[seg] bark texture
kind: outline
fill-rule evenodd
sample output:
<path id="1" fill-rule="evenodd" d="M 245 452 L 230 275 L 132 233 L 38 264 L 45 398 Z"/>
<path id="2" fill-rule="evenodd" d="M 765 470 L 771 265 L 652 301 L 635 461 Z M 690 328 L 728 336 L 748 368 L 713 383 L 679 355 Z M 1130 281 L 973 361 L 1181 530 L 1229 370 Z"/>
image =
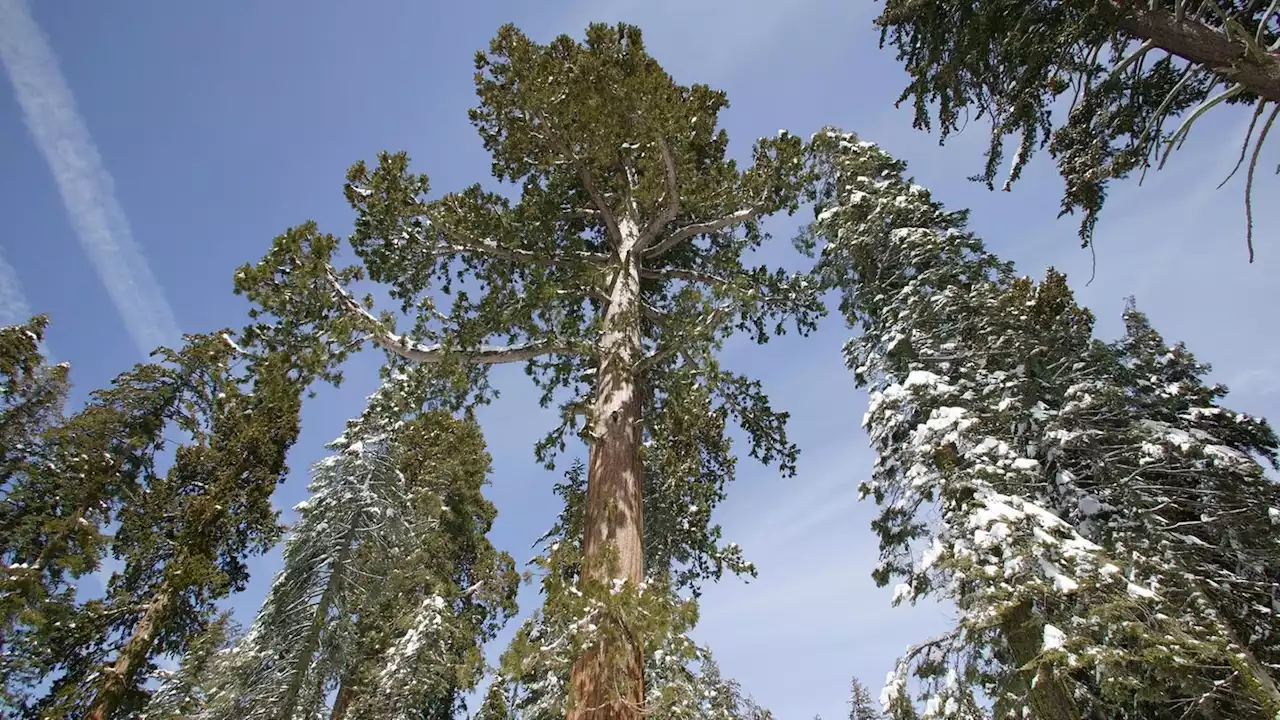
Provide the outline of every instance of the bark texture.
<path id="1" fill-rule="evenodd" d="M 619 266 L 605 313 L 600 349 L 600 367 L 592 420 L 594 437 L 589 453 L 587 499 L 584 529 L 582 584 L 599 587 L 621 578 L 633 589 L 643 580 L 643 471 L 641 463 L 641 409 L 635 367 L 640 354 L 639 295 L 639 267 L 638 226 L 627 218 L 620 222 Z M 574 703 L 567 720 L 636 720 L 641 717 L 644 693 L 642 645 L 625 627 L 613 626 L 609 620 L 601 641 L 575 662 L 570 679 Z M 619 664 L 626 670 L 617 673 Z"/>
<path id="2" fill-rule="evenodd" d="M 115 661 L 103 674 L 103 683 L 87 715 L 88 720 L 108 720 L 113 717 L 129 690 L 140 667 L 145 664 L 150 651 L 173 601 L 173 596 L 167 587 L 163 587 L 147 606 L 132 635 L 121 650 Z"/>

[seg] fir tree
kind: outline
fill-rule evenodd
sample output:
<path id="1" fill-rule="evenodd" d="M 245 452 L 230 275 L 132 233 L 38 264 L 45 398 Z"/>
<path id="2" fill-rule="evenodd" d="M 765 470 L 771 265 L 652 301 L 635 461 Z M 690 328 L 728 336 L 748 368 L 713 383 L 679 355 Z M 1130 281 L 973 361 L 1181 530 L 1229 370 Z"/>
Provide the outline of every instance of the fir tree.
<path id="1" fill-rule="evenodd" d="M 216 601 L 243 587 L 247 579 L 245 556 L 265 550 L 280 532 L 269 497 L 287 470 L 283 460 L 298 431 L 299 387 L 284 356 L 249 363 L 253 383 L 233 365 L 239 354 L 223 336 L 190 336 L 182 351 L 158 350 L 161 362 L 143 364 L 122 375 L 83 412 L 58 429 L 66 462 L 57 469 L 76 485 L 61 501 L 74 509 L 55 511 L 88 529 L 91 549 L 102 546 L 102 529 L 107 521 L 115 525 L 109 548 L 123 566 L 110 577 L 104 597 L 82 604 L 62 631 L 60 673 L 38 707 L 43 716 L 75 715 L 98 719 L 136 715 L 147 701 L 146 689 L 155 657 L 183 653 L 212 618 Z M 157 454 L 165 448 L 167 434 L 187 434 L 189 441 L 177 447 L 167 471 L 161 471 Z"/>
<path id="2" fill-rule="evenodd" d="M 453 717 L 464 693 L 477 683 L 483 671 L 482 646 L 514 610 L 515 576 L 509 557 L 496 552 L 485 538 L 496 512 L 480 492 L 490 464 L 477 427 L 435 408 L 422 413 L 423 372 L 417 367 L 410 374 L 391 377 L 370 399 L 369 406 L 330 447 L 335 452 L 314 467 L 310 498 L 297 506 L 300 516 L 284 549 L 284 565 L 249 632 L 219 660 L 209 701 L 200 718 L 309 718 L 325 708 L 330 691 L 335 692 L 331 718 Z"/>
<path id="3" fill-rule="evenodd" d="M 29 698 L 23 689 L 43 674 L 54 659 L 45 652 L 39 634 L 67 612 L 74 598 L 69 582 L 88 569 L 87 562 L 61 551 L 57 541 L 43 542 L 52 525 L 61 525 L 60 531 L 75 531 L 74 527 L 65 527 L 49 510 L 56 501 L 49 430 L 62 420 L 62 410 L 69 384 L 67 365 L 48 366 L 40 350 L 48 320 L 39 315 L 25 324 L 0 328 L 0 493 L 0 561 L 5 565 L 0 580 L 0 709 L 22 707 Z"/>
<path id="4" fill-rule="evenodd" d="M 849 703 L 850 708 L 848 716 L 849 720 L 882 720 L 882 716 L 879 710 L 873 702 L 870 693 L 856 676 L 851 682 Z"/>
<path id="5" fill-rule="evenodd" d="M 575 433 L 590 444 L 580 591 L 605 607 L 638 603 L 645 565 L 641 444 L 659 416 L 683 416 L 685 429 L 731 417 L 749 432 L 752 455 L 792 470 L 795 452 L 782 431 L 786 415 L 774 411 L 755 382 L 720 367 L 713 354 L 735 329 L 762 343 L 791 320 L 807 331 L 821 309 L 813 288 L 780 271 L 744 265 L 742 256 L 767 240 L 757 224 L 764 216 L 796 209 L 805 180 L 801 140 L 784 132 L 756 143 L 750 168 L 726 158 L 727 136 L 716 124 L 726 96 L 704 85 L 678 86 L 645 51 L 638 28 L 592 25 L 583 44 L 563 36 L 541 46 L 507 25 L 477 58 L 476 88 L 481 102 L 470 115 L 492 157 L 495 178 L 522 184 L 518 202 L 476 186 L 429 201 L 427 178 L 409 173 L 405 154 L 383 154 L 374 170 L 359 162 L 349 171 L 346 195 L 358 214 L 351 246 L 364 265 L 339 269 L 332 264 L 339 242 L 308 223 L 282 235 L 262 263 L 240 270 L 236 286 L 253 301 L 262 320 L 253 341 L 323 363 L 328 378 L 339 379 L 335 364 L 365 340 L 378 345 L 402 363 L 435 363 L 480 381 L 488 364 L 522 361 L 545 392 L 543 403 L 560 402 L 564 421 L 537 449 L 546 462 Z M 573 670 L 573 717 L 638 717 L 644 700 L 642 632 L 625 624 L 621 609 L 601 614 Z M 365 274 L 386 287 L 410 317 L 411 330 L 397 334 L 390 316 L 377 317 L 346 286 Z M 691 386 L 704 386 L 714 406 L 680 404 Z M 444 293 L 454 298 L 446 315 L 435 307 Z M 485 344 L 493 338 L 510 342 L 501 348 Z"/>
<path id="6" fill-rule="evenodd" d="M 1167 594 L 1154 590 L 1150 581 L 1159 535 L 1139 546 L 1136 533 L 1117 535 L 1071 510 L 1091 506 L 1085 492 L 1106 493 L 1121 520 L 1142 524 L 1161 508 L 1123 500 L 1126 485 L 1144 472 L 1139 455 L 1168 443 L 1168 433 L 1147 410 L 1106 405 L 1100 399 L 1127 397 L 1115 351 L 1092 339 L 1092 316 L 1075 303 L 1062 275 L 1051 270 L 1041 284 L 1017 277 L 964 228 L 964 213 L 949 213 L 903 176 L 904 166 L 870 144 L 831 130 L 815 138 L 815 160 L 825 176 L 816 219 L 805 242 L 824 241 L 818 271 L 825 284 L 842 290 L 842 311 L 863 332 L 845 348 L 857 381 L 873 390 L 865 424 L 878 454 L 873 479 L 863 487 L 882 507 L 874 526 L 881 536 L 880 584 L 900 577 L 896 601 L 941 594 L 955 602 L 961 612 L 956 630 L 910 649 L 891 676 L 884 699 L 889 714 L 907 713 L 906 679 L 912 671 L 923 682 L 926 716 L 983 716 L 981 698 L 989 698 L 994 717 L 1016 717 L 1027 705 L 1038 718 L 1073 720 L 1082 716 L 1147 717 L 1182 715 L 1186 697 L 1232 697 L 1239 717 L 1270 707 L 1267 690 L 1251 686 L 1258 673 L 1227 634 L 1210 632 L 1190 613 L 1173 611 L 1199 581 L 1164 572 L 1172 586 Z M 1244 468 L 1247 450 L 1214 445 L 1213 451 Z M 1120 476 L 1127 453 L 1140 472 Z M 1154 431 L 1167 437 L 1135 443 L 1135 436 Z M 1088 467 L 1086 448 L 1102 452 Z M 1106 409 L 1085 419 L 1082 408 Z M 1184 468 L 1189 475 L 1203 471 L 1203 464 Z"/>
<path id="7" fill-rule="evenodd" d="M 1181 145 L 1196 119 L 1219 104 L 1251 106 L 1253 118 L 1241 148 L 1237 171 L 1248 155 L 1246 198 L 1250 261 L 1253 255 L 1250 195 L 1260 150 L 1280 110 L 1280 43 L 1274 3 L 1238 1 L 1195 3 L 1186 0 L 1083 2 L 1068 0 L 1028 3 L 1017 0 L 888 0 L 878 20 L 882 45 L 889 41 L 912 78 L 898 102 L 912 100 L 917 128 L 929 129 L 935 122 L 944 142 L 973 112 L 989 118 L 993 130 L 983 172 L 974 178 L 994 186 L 1008 136 L 1019 140 L 1006 188 L 1016 181 L 1029 157 L 1048 144 L 1066 184 L 1062 213 L 1084 210 L 1080 236 L 1087 246 L 1110 180 L 1145 172 L 1153 163 L 1162 166 L 1170 151 Z M 1064 121 L 1055 126 L 1051 108 L 1068 92 L 1072 103 Z"/>

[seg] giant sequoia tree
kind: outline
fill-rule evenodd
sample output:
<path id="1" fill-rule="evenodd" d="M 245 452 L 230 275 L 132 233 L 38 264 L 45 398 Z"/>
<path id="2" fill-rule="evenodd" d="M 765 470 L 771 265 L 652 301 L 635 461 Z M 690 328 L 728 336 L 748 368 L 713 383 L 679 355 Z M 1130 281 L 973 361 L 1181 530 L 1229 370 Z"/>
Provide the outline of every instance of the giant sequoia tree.
<path id="1" fill-rule="evenodd" d="M 1242 143 L 1237 170 L 1247 161 L 1245 203 L 1250 261 L 1253 256 L 1250 194 L 1261 148 L 1280 111 L 1280 6 L 1263 0 L 1036 0 L 887 0 L 877 23 L 912 78 L 899 101 L 912 100 L 917 128 L 937 125 L 943 141 L 972 115 L 988 117 L 993 129 L 984 170 L 976 178 L 992 186 L 1000 169 L 1007 138 L 1016 136 L 1018 145 L 1005 189 L 1016 180 L 1033 153 L 1048 144 L 1066 184 L 1062 213 L 1082 210 L 1081 239 L 1087 244 L 1104 201 L 1108 181 L 1163 164 L 1170 150 L 1180 146 L 1197 117 L 1220 104 L 1243 104 L 1252 108 L 1252 121 Z M 1065 119 L 1052 117 L 1053 106 L 1069 95 L 1071 105 Z"/>
<path id="2" fill-rule="evenodd" d="M 580 591 L 598 604 L 598 617 L 581 629 L 593 635 L 572 670 L 573 718 L 639 717 L 643 700 L 642 639 L 614 607 L 639 595 L 644 579 L 643 444 L 663 417 L 678 417 L 686 434 L 734 418 L 750 434 L 752 455 L 791 469 L 795 452 L 783 434 L 785 415 L 772 410 L 757 383 L 719 367 L 714 353 L 734 330 L 762 343 L 789 320 L 807 331 L 819 310 L 816 293 L 802 280 L 768 268 L 744 266 L 743 255 L 766 240 L 757 223 L 765 215 L 797 208 L 805 177 L 802 141 L 784 132 L 757 142 L 747 168 L 727 158 L 727 136 L 716 124 L 726 96 L 704 85 L 677 85 L 645 51 L 637 27 L 592 25 L 583 44 L 563 36 L 541 46 L 508 25 L 477 58 L 476 87 L 480 102 L 470 115 L 492 157 L 495 178 L 521 184 L 518 201 L 477 186 L 429 200 L 427 178 L 409 173 L 405 154 L 383 154 L 376 169 L 357 163 L 349 172 L 346 195 L 359 216 L 349 244 L 363 265 L 344 268 L 335 265 L 339 241 L 309 224 L 285 232 L 262 262 L 240 270 L 236 286 L 256 303 L 260 322 L 251 340 L 325 362 L 332 380 L 340 377 L 335 364 L 366 340 L 382 347 L 397 363 L 436 363 L 479 384 L 488 365 L 520 361 L 544 391 L 544 404 L 559 403 L 564 420 L 537 449 L 545 461 L 575 432 L 590 445 Z M 410 318 L 411 329 L 397 332 L 391 315 L 376 315 L 350 292 L 349 283 L 365 275 L 382 284 Z M 696 465 L 722 459 L 711 454 L 689 459 Z"/>

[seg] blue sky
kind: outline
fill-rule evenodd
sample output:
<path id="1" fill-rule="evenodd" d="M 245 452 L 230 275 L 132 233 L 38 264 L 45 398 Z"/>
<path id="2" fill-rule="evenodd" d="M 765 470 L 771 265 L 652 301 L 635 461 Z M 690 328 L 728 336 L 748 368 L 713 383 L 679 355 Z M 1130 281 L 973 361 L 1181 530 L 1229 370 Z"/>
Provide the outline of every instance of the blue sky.
<path id="1" fill-rule="evenodd" d="M 590 20 L 640 23 L 652 53 L 682 82 L 706 82 L 727 90 L 732 104 L 722 117 L 740 155 L 754 138 L 785 128 L 805 136 L 827 123 L 852 129 L 910 162 L 916 179 L 953 207 L 973 208 L 973 223 L 994 249 L 1032 275 L 1052 265 L 1068 272 L 1081 300 L 1097 312 L 1102 335 L 1115 336 L 1125 295 L 1133 294 L 1167 338 L 1184 340 L 1232 388 L 1235 407 L 1272 417 L 1280 407 L 1280 341 L 1276 337 L 1280 261 L 1272 152 L 1265 153 L 1256 189 L 1256 263 L 1245 262 L 1241 181 L 1213 190 L 1234 161 L 1248 113 L 1214 112 L 1201 121 L 1188 146 L 1144 186 L 1117 188 L 1097 233 L 1097 278 L 1088 286 L 1090 254 L 1077 248 L 1075 219 L 1055 220 L 1061 184 L 1048 157 L 1038 159 L 1012 193 L 992 193 L 964 179 L 978 169 L 986 131 L 977 124 L 943 149 L 891 106 L 905 78 L 870 23 L 879 6 L 863 0 L 726 1 L 413 3 L 407 1 L 34 3 L 0 0 L 0 50 L 10 83 L 0 99 L 0 321 L 13 322 L 31 310 L 52 315 L 49 350 L 72 365 L 77 399 L 139 360 L 154 342 L 243 323 L 244 303 L 229 292 L 234 267 L 262 256 L 275 234 L 310 217 L 335 234 L 349 231 L 351 218 L 340 191 L 345 168 L 384 149 L 407 150 L 439 191 L 488 178 L 488 160 L 464 113 L 474 103 L 471 60 L 500 24 L 511 20 L 537 39 L 581 32 Z M 838 350 L 848 332 L 832 317 L 814 337 L 754 347 L 732 342 L 725 363 L 761 378 L 777 406 L 792 412 L 791 432 L 803 449 L 797 478 L 785 479 L 747 460 L 717 518 L 761 569 L 755 582 L 726 581 L 706 592 L 698 638 L 714 647 L 724 669 L 781 718 L 840 717 L 851 674 L 877 686 L 901 649 L 948 622 L 942 608 L 893 609 L 868 576 L 875 557 L 871 506 L 856 501 L 856 485 L 870 470 L 871 457 L 858 424 L 866 402 L 844 370 Z M 532 444 L 551 424 L 518 367 L 499 370 L 503 398 L 481 416 L 495 464 L 490 495 L 501 512 L 492 539 L 522 562 L 557 510 L 549 488 L 558 477 L 533 463 Z M 286 509 L 304 497 L 305 469 L 374 387 L 376 356 L 357 358 L 341 391 L 324 391 L 304 409 L 304 433 L 290 461 L 295 473 L 276 497 Z M 233 604 L 248 620 L 279 562 L 274 553 L 256 564 L 256 580 Z M 796 221 L 780 221 L 772 259 L 792 263 L 787 235 Z"/>

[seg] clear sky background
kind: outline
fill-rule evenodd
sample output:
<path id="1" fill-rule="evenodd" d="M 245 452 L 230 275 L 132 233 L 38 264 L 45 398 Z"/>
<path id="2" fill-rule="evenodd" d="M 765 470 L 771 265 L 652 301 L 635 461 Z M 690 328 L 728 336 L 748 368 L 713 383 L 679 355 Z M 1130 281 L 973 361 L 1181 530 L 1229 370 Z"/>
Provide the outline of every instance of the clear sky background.
<path id="1" fill-rule="evenodd" d="M 806 136 L 827 123 L 853 130 L 909 161 L 916 179 L 954 208 L 971 207 L 973 223 L 992 248 L 1034 276 L 1052 264 L 1068 273 L 1080 299 L 1098 314 L 1100 335 L 1115 337 L 1125 296 L 1133 294 L 1167 338 L 1184 340 L 1231 388 L 1234 407 L 1266 416 L 1280 410 L 1280 342 L 1276 335 L 1280 293 L 1274 148 L 1263 156 L 1255 193 L 1257 262 L 1245 262 L 1242 179 L 1213 190 L 1235 161 L 1248 110 L 1215 111 L 1201 121 L 1186 148 L 1141 188 L 1127 184 L 1113 192 L 1097 235 L 1097 276 L 1089 286 L 1090 254 L 1078 248 L 1075 218 L 1055 220 L 1061 186 L 1049 157 L 1039 157 L 1012 193 L 993 193 L 964 179 L 978 170 L 987 130 L 977 122 L 944 149 L 892 105 L 906 78 L 870 24 L 880 6 L 867 0 L 516 2 L 311 1 L 95 2 L 0 0 L 0 52 L 12 92 L 0 93 L 0 322 L 16 322 L 34 310 L 53 317 L 48 347 L 56 359 L 72 362 L 76 401 L 144 357 L 144 351 L 181 333 L 241 326 L 245 304 L 230 293 L 236 266 L 259 258 L 279 231 L 310 218 L 332 233 L 348 233 L 352 218 L 340 191 L 346 166 L 384 149 L 408 151 L 439 192 L 487 179 L 489 162 L 465 115 L 473 103 L 472 56 L 508 20 L 542 42 L 562 32 L 580 36 L 588 22 L 627 20 L 643 27 L 650 50 L 681 83 L 704 82 L 727 90 L 732 105 L 721 117 L 741 158 L 755 138 L 784 128 Z M 893 609 L 868 576 L 877 552 L 869 524 L 875 508 L 857 501 L 856 486 L 870 471 L 871 457 L 859 425 L 866 401 L 844 369 L 839 350 L 849 331 L 833 316 L 807 341 L 791 337 L 760 348 L 731 342 L 725 363 L 761 378 L 803 450 L 797 477 L 786 480 L 746 459 L 717 518 L 760 568 L 756 582 L 726 581 L 706 592 L 697 638 L 713 647 L 725 670 L 781 719 L 842 716 L 849 676 L 857 674 L 876 688 L 901 650 L 950 622 L 942 608 Z M 481 415 L 495 465 L 489 496 L 500 509 L 492 540 L 523 562 L 558 510 L 549 488 L 559 478 L 534 463 L 532 444 L 553 423 L 517 366 L 497 372 L 504 397 Z M 304 408 L 304 433 L 290 460 L 295 473 L 276 495 L 282 509 L 305 497 L 305 470 L 374 388 L 378 357 L 368 352 L 354 361 L 344 388 L 324 391 Z M 232 602 L 244 622 L 252 617 L 279 563 L 277 551 L 255 563 L 254 583 Z M 765 258 L 794 265 L 789 236 L 799 218 L 771 223 L 778 239 Z M 526 589 L 521 604 L 533 608 L 537 594 Z"/>

